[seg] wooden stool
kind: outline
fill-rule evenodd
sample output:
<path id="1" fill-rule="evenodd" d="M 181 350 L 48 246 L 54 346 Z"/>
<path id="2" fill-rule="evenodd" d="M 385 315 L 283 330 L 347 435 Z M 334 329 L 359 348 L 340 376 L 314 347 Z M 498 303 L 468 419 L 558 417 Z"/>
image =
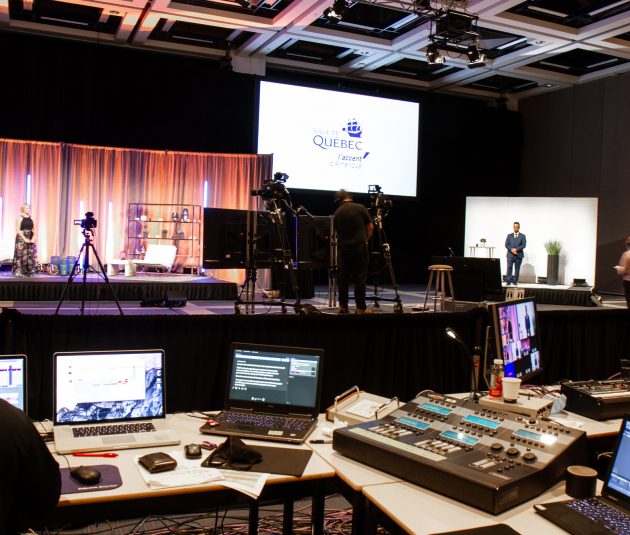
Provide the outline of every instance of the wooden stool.
<path id="1" fill-rule="evenodd" d="M 509 286 L 506 290 L 506 295 L 505 300 L 508 301 L 520 299 L 523 299 L 525 296 L 525 289 L 521 288 L 509 288 Z"/>
<path id="2" fill-rule="evenodd" d="M 445 301 L 450 300 L 453 306 L 453 312 L 455 309 L 455 300 L 454 291 L 451 274 L 453 267 L 449 265 L 432 265 L 428 267 L 430 274 L 425 294 L 423 306 L 423 310 L 426 310 L 426 304 L 430 294 L 435 274 L 435 283 L 434 294 L 431 298 L 434 300 L 433 311 L 437 311 L 437 301 L 440 300 L 441 304 L 440 310 L 445 312 Z M 446 297 L 445 273 L 447 276 L 448 287 L 450 292 L 450 297 Z"/>

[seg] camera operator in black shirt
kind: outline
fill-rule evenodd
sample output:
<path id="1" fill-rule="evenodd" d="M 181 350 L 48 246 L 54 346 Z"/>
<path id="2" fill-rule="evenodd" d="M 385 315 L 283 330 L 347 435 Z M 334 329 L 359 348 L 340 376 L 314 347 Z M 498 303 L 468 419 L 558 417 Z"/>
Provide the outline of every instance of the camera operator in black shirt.
<path id="1" fill-rule="evenodd" d="M 339 314 L 348 313 L 349 289 L 350 283 L 354 281 L 354 294 L 357 314 L 374 313 L 366 307 L 366 285 L 369 260 L 368 243 L 374 228 L 372 220 L 366 207 L 360 204 L 354 203 L 352 195 L 344 190 L 336 192 L 336 202 L 340 204 L 334 215 L 334 227 L 337 234 L 337 240 L 339 267 L 338 283 L 339 299 Z"/>

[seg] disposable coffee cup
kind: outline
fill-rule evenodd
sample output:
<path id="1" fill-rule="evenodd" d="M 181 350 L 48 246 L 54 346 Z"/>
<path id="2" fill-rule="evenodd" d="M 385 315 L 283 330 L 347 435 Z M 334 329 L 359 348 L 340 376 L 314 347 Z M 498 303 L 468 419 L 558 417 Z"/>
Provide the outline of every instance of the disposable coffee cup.
<path id="1" fill-rule="evenodd" d="M 521 379 L 512 377 L 503 377 L 502 382 L 503 400 L 507 403 L 515 403 L 518 399 L 519 391 L 521 383 Z"/>

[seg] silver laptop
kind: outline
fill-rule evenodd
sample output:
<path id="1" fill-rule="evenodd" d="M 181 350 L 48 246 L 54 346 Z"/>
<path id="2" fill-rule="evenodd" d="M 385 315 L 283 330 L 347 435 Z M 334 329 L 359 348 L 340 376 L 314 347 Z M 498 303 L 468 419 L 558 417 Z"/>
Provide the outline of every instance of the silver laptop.
<path id="1" fill-rule="evenodd" d="M 165 358 L 163 350 L 123 350 L 118 351 L 54 353 L 53 358 L 53 378 L 54 434 L 55 446 L 58 453 L 67 453 L 137 448 L 179 444 L 180 441 L 173 430 L 167 428 L 165 422 Z"/>
<path id="2" fill-rule="evenodd" d="M 22 411 L 27 412 L 27 364 L 25 355 L 0 355 L 0 398 L 6 401 Z"/>

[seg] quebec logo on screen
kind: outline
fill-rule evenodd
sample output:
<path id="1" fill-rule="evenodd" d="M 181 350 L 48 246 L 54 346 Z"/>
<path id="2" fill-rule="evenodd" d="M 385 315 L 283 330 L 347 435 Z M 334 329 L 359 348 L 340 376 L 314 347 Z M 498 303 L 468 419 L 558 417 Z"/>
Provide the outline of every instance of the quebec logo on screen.
<path id="1" fill-rule="evenodd" d="M 332 167 L 361 169 L 364 161 L 371 152 L 365 150 L 366 141 L 363 137 L 364 132 L 360 123 L 356 118 L 348 118 L 344 126 L 339 129 L 321 128 L 314 128 L 313 144 L 323 151 L 327 151 L 325 156 L 328 160 L 328 165 Z"/>

